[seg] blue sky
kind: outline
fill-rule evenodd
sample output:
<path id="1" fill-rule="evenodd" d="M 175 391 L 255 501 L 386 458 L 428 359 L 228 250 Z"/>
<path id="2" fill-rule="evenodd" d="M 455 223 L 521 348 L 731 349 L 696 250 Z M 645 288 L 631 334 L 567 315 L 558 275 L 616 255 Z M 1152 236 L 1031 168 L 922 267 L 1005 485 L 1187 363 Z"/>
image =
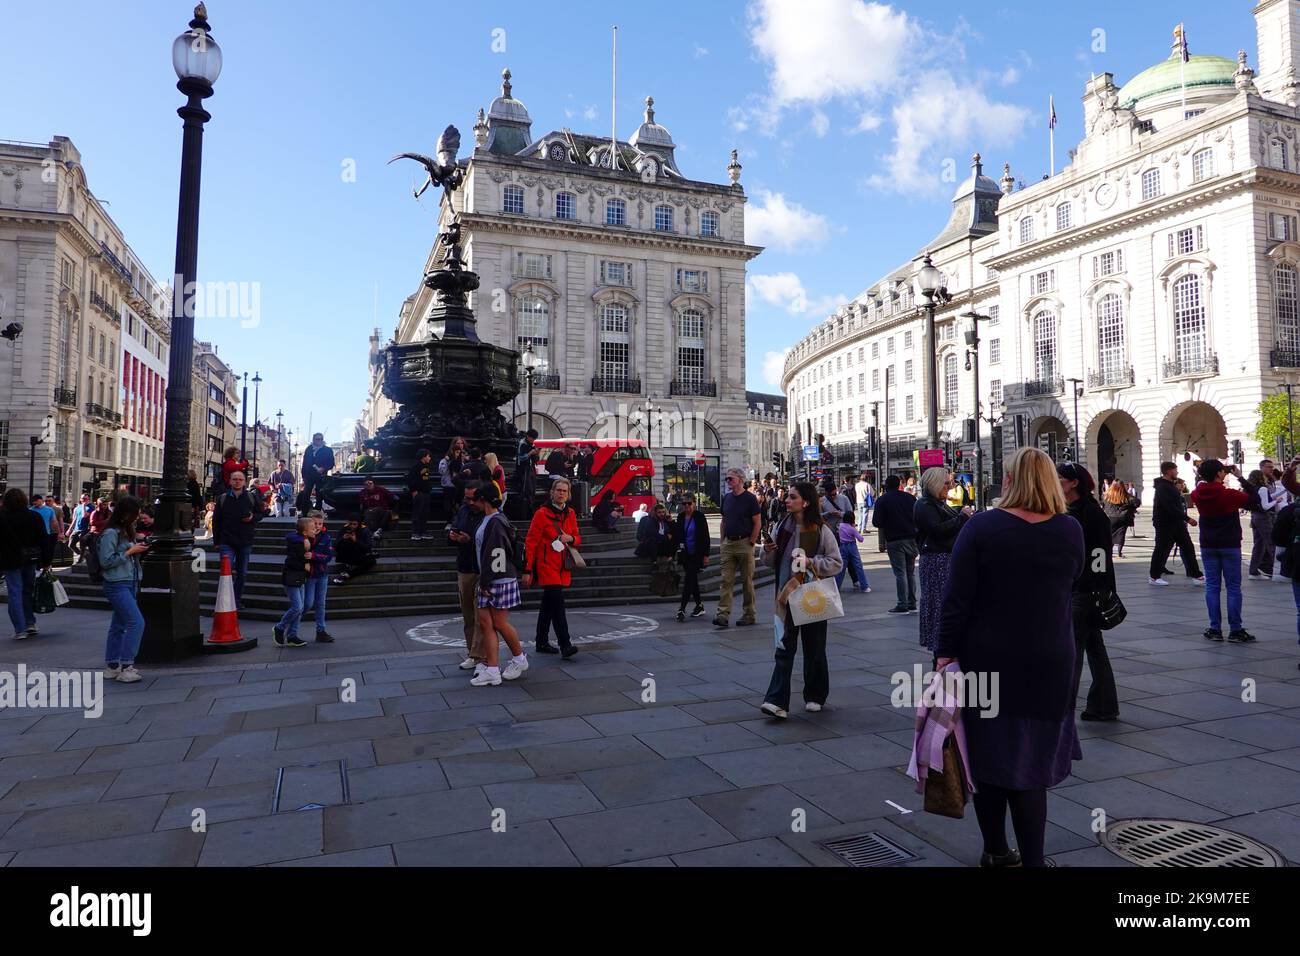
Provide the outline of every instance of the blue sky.
<path id="1" fill-rule="evenodd" d="M 238 371 L 262 372 L 262 417 L 284 409 L 286 428 L 322 430 L 331 441 L 347 437 L 367 393 L 367 336 L 376 324 L 387 341 L 403 299 L 415 289 L 435 230 L 436 201 L 410 199 L 415 166 L 384 164 L 401 150 L 429 151 L 445 124 L 459 125 L 468 148 L 475 113 L 496 95 L 506 65 L 539 133 L 562 126 L 602 135 L 610 130 L 610 25 L 619 25 L 618 129 L 624 139 L 636 128 L 647 93 L 678 144 L 678 166 L 691 178 L 723 182 L 730 148 L 739 148 L 749 197 L 749 240 L 769 247 L 750 267 L 747 374 L 750 389 L 776 391 L 767 374 L 785 349 L 831 308 L 906 260 L 946 222 L 953 181 L 963 179 L 976 149 L 995 179 L 1006 161 L 1028 183 L 1047 173 L 1047 100 L 1056 95 L 1058 170 L 1081 133 L 1082 89 L 1091 72 L 1113 71 L 1119 83 L 1169 55 L 1173 26 L 1185 19 L 1191 51 L 1232 57 L 1244 47 L 1255 64 L 1255 33 L 1248 0 L 1211 5 L 1164 2 L 1014 3 L 975 8 L 952 0 L 883 4 L 846 0 L 661 0 L 652 4 L 493 2 L 447 5 L 388 0 L 374 2 L 213 0 L 208 15 L 226 62 L 212 99 L 205 146 L 199 279 L 261 283 L 261 323 L 250 330 L 237 319 L 201 320 L 198 329 Z M 180 132 L 169 44 L 191 18 L 186 3 L 136 0 L 113 7 L 70 0 L 57 9 L 22 3 L 3 15 L 8 48 L 0 64 L 0 89 L 12 90 L 0 115 L 0 138 L 45 142 L 56 133 L 70 136 L 81 151 L 90 183 L 155 277 L 167 278 L 173 262 Z M 356 163 L 356 182 L 343 181 L 347 161 Z"/>

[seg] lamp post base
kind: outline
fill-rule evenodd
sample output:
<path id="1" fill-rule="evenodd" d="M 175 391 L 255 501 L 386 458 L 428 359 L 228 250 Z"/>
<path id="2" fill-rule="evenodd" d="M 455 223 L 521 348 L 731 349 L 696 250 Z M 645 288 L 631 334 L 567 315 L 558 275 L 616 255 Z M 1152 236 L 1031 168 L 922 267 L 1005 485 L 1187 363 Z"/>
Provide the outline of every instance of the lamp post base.
<path id="1" fill-rule="evenodd" d="M 143 571 L 138 603 L 145 620 L 145 629 L 137 660 L 148 663 L 179 661 L 199 653 L 204 640 L 199 625 L 199 578 L 192 566 L 192 557 L 181 558 L 145 560 L 142 564 Z"/>

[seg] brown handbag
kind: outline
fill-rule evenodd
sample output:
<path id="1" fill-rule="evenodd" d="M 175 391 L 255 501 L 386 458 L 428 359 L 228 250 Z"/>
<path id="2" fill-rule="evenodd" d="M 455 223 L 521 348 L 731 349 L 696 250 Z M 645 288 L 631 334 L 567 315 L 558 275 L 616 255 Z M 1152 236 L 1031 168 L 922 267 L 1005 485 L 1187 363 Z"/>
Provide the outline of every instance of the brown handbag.
<path id="1" fill-rule="evenodd" d="M 943 767 L 941 773 L 930 767 L 924 786 L 924 811 L 930 813 L 957 819 L 963 818 L 968 795 L 961 764 L 954 737 L 950 734 L 943 744 Z"/>

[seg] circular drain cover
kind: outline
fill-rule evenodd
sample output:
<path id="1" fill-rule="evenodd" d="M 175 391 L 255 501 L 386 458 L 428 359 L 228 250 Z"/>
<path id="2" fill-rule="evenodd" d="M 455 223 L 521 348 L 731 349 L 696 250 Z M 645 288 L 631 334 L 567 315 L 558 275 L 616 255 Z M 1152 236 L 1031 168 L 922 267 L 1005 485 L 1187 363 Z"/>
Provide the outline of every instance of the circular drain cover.
<path id="1" fill-rule="evenodd" d="M 1133 819 L 1114 822 L 1103 832 L 1103 845 L 1120 857 L 1139 866 L 1150 867 L 1282 867 L 1288 865 L 1282 856 L 1264 844 L 1245 836 L 1207 824 L 1175 820 Z"/>

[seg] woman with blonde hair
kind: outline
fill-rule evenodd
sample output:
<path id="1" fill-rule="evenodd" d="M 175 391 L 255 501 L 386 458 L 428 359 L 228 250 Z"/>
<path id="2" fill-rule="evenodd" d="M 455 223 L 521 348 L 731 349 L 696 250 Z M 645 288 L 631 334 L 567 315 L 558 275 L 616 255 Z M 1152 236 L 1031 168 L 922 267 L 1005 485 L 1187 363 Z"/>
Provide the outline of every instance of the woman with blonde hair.
<path id="1" fill-rule="evenodd" d="M 1103 495 L 1102 508 L 1110 522 L 1112 540 L 1117 557 L 1122 558 L 1127 532 L 1135 524 L 1135 514 L 1139 506 L 1138 500 L 1129 494 L 1123 482 L 1114 480 Z"/>
<path id="2" fill-rule="evenodd" d="M 973 801 L 984 844 L 981 866 L 1043 866 L 1048 790 L 1070 775 L 1071 761 L 1082 757 L 1075 728 L 1073 691 L 1075 650 L 1071 604 L 1072 585 L 1083 569 L 1084 541 L 1081 525 L 1068 514 L 1061 484 L 1052 460 L 1039 449 L 1023 447 L 1007 462 L 999 507 L 971 517 L 960 531 L 951 553 L 936 650 L 938 669 L 956 661 L 965 675 L 977 675 L 963 684 L 986 689 L 994 705 L 982 713 L 978 701 L 963 700 L 962 720 L 974 789 Z M 1004 824 L 1009 807 L 1020 850 L 1009 848 Z"/>
<path id="3" fill-rule="evenodd" d="M 500 463 L 497 455 L 493 452 L 488 452 L 483 455 L 483 462 L 491 474 L 491 479 L 497 485 L 503 508 L 506 495 L 506 479 L 504 470 Z"/>

